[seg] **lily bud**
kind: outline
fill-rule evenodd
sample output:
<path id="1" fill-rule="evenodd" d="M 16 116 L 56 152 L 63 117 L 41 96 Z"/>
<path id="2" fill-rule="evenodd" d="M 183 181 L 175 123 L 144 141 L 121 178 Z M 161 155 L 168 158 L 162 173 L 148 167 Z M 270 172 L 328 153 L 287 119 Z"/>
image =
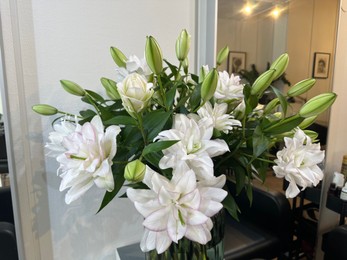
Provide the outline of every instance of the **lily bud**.
<path id="1" fill-rule="evenodd" d="M 305 93 L 312 88 L 316 81 L 315 79 L 306 79 L 297 83 L 292 87 L 288 90 L 287 94 L 289 97 L 293 97 L 298 96 Z"/>
<path id="2" fill-rule="evenodd" d="M 228 56 L 229 54 L 229 48 L 230 47 L 226 46 L 225 47 L 221 49 L 217 55 L 217 66 L 220 66 Z"/>
<path id="3" fill-rule="evenodd" d="M 189 62 L 188 58 L 185 58 L 182 63 L 182 64 L 185 74 L 188 74 Z"/>
<path id="4" fill-rule="evenodd" d="M 303 131 L 305 134 L 306 135 L 310 137 L 313 142 L 317 140 L 316 139 L 318 138 L 318 133 L 314 131 L 310 130 L 303 130 Z"/>
<path id="5" fill-rule="evenodd" d="M 218 73 L 216 69 L 213 69 L 207 74 L 202 84 L 201 89 L 201 97 L 204 102 L 205 102 L 211 99 L 213 96 L 215 92 L 217 86 L 218 80 Z"/>
<path id="6" fill-rule="evenodd" d="M 58 113 L 58 109 L 55 108 L 55 107 L 45 104 L 37 104 L 32 107 L 32 110 L 39 114 L 47 116 L 54 115 Z"/>
<path id="7" fill-rule="evenodd" d="M 275 72 L 275 69 L 269 69 L 260 75 L 255 81 L 252 86 L 251 90 L 251 94 L 254 95 L 261 95 L 269 86 L 273 80 L 273 76 Z"/>
<path id="8" fill-rule="evenodd" d="M 312 117 L 308 117 L 303 120 L 304 121 L 297 126 L 301 129 L 305 129 L 310 126 L 310 125 L 314 123 L 318 116 L 310 116 Z"/>
<path id="9" fill-rule="evenodd" d="M 125 68 L 126 66 L 127 57 L 118 49 L 115 47 L 111 47 L 110 49 L 111 55 L 115 63 L 120 67 L 121 67 Z"/>
<path id="10" fill-rule="evenodd" d="M 157 75 L 161 73 L 163 69 L 163 62 L 162 53 L 159 45 L 155 39 L 151 36 L 150 35 L 147 39 L 145 49 L 145 55 L 147 63 L 153 73 L 157 74 Z"/>
<path id="11" fill-rule="evenodd" d="M 124 173 L 124 177 L 127 181 L 134 182 L 139 182 L 143 180 L 145 174 L 146 166 L 141 161 L 137 159 L 137 160 L 131 162 L 126 165 Z"/>
<path id="12" fill-rule="evenodd" d="M 178 60 L 182 62 L 183 61 L 187 58 L 190 49 L 190 45 L 191 37 L 185 29 L 183 30 L 182 30 L 177 40 L 176 41 L 176 55 Z"/>
<path id="13" fill-rule="evenodd" d="M 77 84 L 71 81 L 67 80 L 60 80 L 60 82 L 62 86 L 65 90 L 66 91 L 71 94 L 78 96 L 85 96 L 86 93 L 84 89 Z"/>
<path id="14" fill-rule="evenodd" d="M 105 78 L 101 78 L 101 82 L 106 91 L 106 93 L 111 99 L 115 100 L 119 100 L 120 98 L 120 96 L 117 90 L 117 83 L 115 81 Z"/>
<path id="15" fill-rule="evenodd" d="M 275 69 L 275 73 L 274 73 L 272 81 L 278 78 L 283 74 L 287 67 L 289 62 L 289 57 L 287 53 L 283 53 L 285 54 L 280 55 L 272 64 L 270 68 L 271 69 Z"/>
<path id="16" fill-rule="evenodd" d="M 271 100 L 266 106 L 264 110 L 264 113 L 267 114 L 271 112 L 280 102 L 278 98 L 275 98 Z"/>
<path id="17" fill-rule="evenodd" d="M 208 66 L 209 65 L 205 65 L 201 67 L 199 73 L 199 83 L 202 83 L 204 80 L 209 71 Z"/>
<path id="18" fill-rule="evenodd" d="M 323 112 L 333 104 L 337 96 L 335 93 L 323 93 L 312 98 L 302 106 L 299 112 L 300 117 L 305 117 L 305 118 L 318 115 Z"/>

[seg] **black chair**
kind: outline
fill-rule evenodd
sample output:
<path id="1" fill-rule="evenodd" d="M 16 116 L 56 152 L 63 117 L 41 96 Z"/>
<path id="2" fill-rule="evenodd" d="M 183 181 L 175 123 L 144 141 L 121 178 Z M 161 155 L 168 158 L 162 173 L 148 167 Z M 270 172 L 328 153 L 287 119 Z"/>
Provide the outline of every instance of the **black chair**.
<path id="1" fill-rule="evenodd" d="M 18 260 L 18 256 L 16 238 L 13 212 L 11 196 L 11 192 L 9 187 L 0 187 L 0 259 L 13 260 Z"/>
<path id="2" fill-rule="evenodd" d="M 229 217 L 226 222 L 225 247 L 225 259 L 243 259 L 247 260 L 257 258 L 268 259 L 272 259 L 276 257 L 279 259 L 285 259 L 291 250 L 292 236 L 292 229 L 293 225 L 292 213 L 289 202 L 283 193 L 272 191 L 266 191 L 253 186 L 253 201 L 251 207 L 245 192 L 241 192 L 241 194 L 237 196 L 234 194 L 235 199 L 241 211 L 239 215 L 240 220 L 239 222 Z M 235 184 L 230 184 L 229 189 L 235 192 Z"/>
<path id="3" fill-rule="evenodd" d="M 322 249 L 324 253 L 324 260 L 326 260 L 347 259 L 347 225 L 336 226 L 332 231 L 328 232 L 323 235 L 322 245 Z"/>

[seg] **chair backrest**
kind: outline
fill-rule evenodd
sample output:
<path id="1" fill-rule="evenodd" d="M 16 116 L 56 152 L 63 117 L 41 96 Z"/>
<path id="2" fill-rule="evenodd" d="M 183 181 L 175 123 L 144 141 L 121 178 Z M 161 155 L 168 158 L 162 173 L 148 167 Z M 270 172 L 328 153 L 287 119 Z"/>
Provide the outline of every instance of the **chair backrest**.
<path id="1" fill-rule="evenodd" d="M 234 196 L 236 202 L 241 211 L 240 216 L 247 221 L 260 227 L 264 228 L 280 238 L 283 245 L 289 245 L 292 237 L 293 219 L 290 204 L 284 194 L 277 191 L 266 191 L 253 186 L 253 200 L 251 205 L 244 189 L 239 195 L 236 195 L 236 187 L 234 183 L 230 183 L 229 189 Z"/>
<path id="2" fill-rule="evenodd" d="M 0 222 L 8 222 L 14 224 L 14 220 L 12 203 L 11 192 L 10 187 L 0 187 Z"/>

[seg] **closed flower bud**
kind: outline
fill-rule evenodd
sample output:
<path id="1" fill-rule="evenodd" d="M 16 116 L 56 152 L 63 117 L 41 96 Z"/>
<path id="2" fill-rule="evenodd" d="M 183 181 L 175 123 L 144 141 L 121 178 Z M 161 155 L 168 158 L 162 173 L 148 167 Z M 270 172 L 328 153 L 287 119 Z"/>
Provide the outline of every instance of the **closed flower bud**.
<path id="1" fill-rule="evenodd" d="M 182 64 L 185 74 L 188 74 L 189 62 L 188 58 L 185 58 L 183 62 L 182 63 Z"/>
<path id="2" fill-rule="evenodd" d="M 291 87 L 287 93 L 287 94 L 289 97 L 293 97 L 301 95 L 305 93 L 312 88 L 316 81 L 315 79 L 306 79 L 297 83 L 292 87 Z"/>
<path id="3" fill-rule="evenodd" d="M 134 113 L 139 113 L 146 109 L 151 98 L 154 92 L 152 83 L 148 82 L 144 76 L 137 73 L 132 73 L 127 76 L 123 81 L 117 84 L 117 89 L 122 101 L 124 107 L 130 115 L 134 116 Z"/>
<path id="4" fill-rule="evenodd" d="M 310 130 L 303 130 L 304 133 L 311 138 L 312 142 L 315 142 L 318 137 L 318 133 L 314 131 Z"/>
<path id="5" fill-rule="evenodd" d="M 280 102 L 278 98 L 275 98 L 271 100 L 266 106 L 264 110 L 264 113 L 267 114 L 271 112 L 275 107 L 277 107 Z"/>
<path id="6" fill-rule="evenodd" d="M 269 69 L 260 75 L 255 81 L 252 86 L 251 93 L 253 95 L 258 95 L 260 96 L 269 86 L 273 80 L 273 76 L 275 72 L 275 70 L 273 69 Z"/>
<path id="7" fill-rule="evenodd" d="M 157 75 L 161 73 L 163 68 L 163 62 L 162 53 L 159 45 L 155 39 L 151 36 L 150 35 L 147 39 L 145 49 L 145 55 L 147 63 L 153 73 L 157 74 Z"/>
<path id="8" fill-rule="evenodd" d="M 202 83 L 204 80 L 209 71 L 208 65 L 205 65 L 201 67 L 199 73 L 199 83 Z"/>
<path id="9" fill-rule="evenodd" d="M 54 115 L 58 113 L 58 111 L 55 107 L 45 104 L 37 104 L 32 107 L 33 111 L 34 111 L 39 114 L 48 116 L 50 115 Z"/>
<path id="10" fill-rule="evenodd" d="M 213 96 L 215 92 L 217 86 L 218 80 L 218 73 L 216 69 L 213 69 L 207 74 L 202 84 L 201 89 L 201 97 L 204 102 L 205 102 L 211 99 Z"/>
<path id="11" fill-rule="evenodd" d="M 71 94 L 78 96 L 85 96 L 86 93 L 84 89 L 77 84 L 71 81 L 67 80 L 61 80 L 60 82 L 62 86 L 65 90 L 66 91 Z"/>
<path id="12" fill-rule="evenodd" d="M 298 127 L 301 129 L 305 129 L 314 123 L 318 116 L 310 116 L 312 117 L 308 117 L 304 119 L 302 123 L 300 123 Z"/>
<path id="13" fill-rule="evenodd" d="M 288 65 L 289 59 L 289 57 L 287 53 L 283 53 L 285 54 L 280 55 L 272 64 L 270 68 L 271 69 L 275 69 L 274 75 L 273 76 L 273 80 L 275 80 L 281 76 L 284 72 L 286 69 Z"/>
<path id="14" fill-rule="evenodd" d="M 105 89 L 107 94 L 111 99 L 115 100 L 119 100 L 120 98 L 120 96 L 117 90 L 117 83 L 115 81 L 105 78 L 101 78 L 101 82 Z"/>
<path id="15" fill-rule="evenodd" d="M 176 55 L 178 60 L 180 61 L 184 61 L 187 57 L 190 49 L 190 45 L 191 37 L 185 29 L 180 33 L 180 34 L 177 40 L 176 41 Z"/>
<path id="16" fill-rule="evenodd" d="M 217 55 L 217 66 L 220 66 L 228 56 L 229 52 L 229 48 L 230 47 L 226 46 L 225 47 L 221 49 Z"/>
<path id="17" fill-rule="evenodd" d="M 124 177 L 127 181 L 134 182 L 139 182 L 143 180 L 145 174 L 146 166 L 141 161 L 137 159 L 137 160 L 130 162 L 126 165 L 124 172 Z"/>
<path id="18" fill-rule="evenodd" d="M 110 50 L 112 57 L 115 63 L 120 67 L 121 67 L 125 68 L 126 66 L 127 58 L 120 50 L 115 47 L 111 47 Z"/>
<path id="19" fill-rule="evenodd" d="M 302 106 L 299 112 L 300 117 L 305 117 L 305 118 L 318 115 L 323 112 L 333 104 L 337 96 L 335 93 L 323 93 L 312 98 L 306 103 Z"/>

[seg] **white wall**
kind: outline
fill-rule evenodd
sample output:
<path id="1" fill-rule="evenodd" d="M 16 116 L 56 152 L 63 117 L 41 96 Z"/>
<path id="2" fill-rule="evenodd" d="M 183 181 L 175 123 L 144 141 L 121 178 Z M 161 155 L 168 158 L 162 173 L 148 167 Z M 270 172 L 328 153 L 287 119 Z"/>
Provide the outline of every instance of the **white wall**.
<path id="1" fill-rule="evenodd" d="M 77 97 L 67 95 L 59 85 L 59 79 L 70 79 L 89 89 L 100 92 L 101 88 L 99 81 L 101 77 L 114 77 L 114 64 L 109 53 L 109 46 L 118 46 L 126 55 L 135 54 L 141 57 L 144 53 L 145 35 L 152 35 L 159 41 L 166 59 L 175 60 L 175 41 L 182 28 L 186 28 L 195 40 L 195 0 L 164 1 L 160 0 L 107 0 L 103 1 L 83 0 L 53 0 L 49 1 L 37 0 L 0 0 L 0 6 L 4 44 L 7 81 L 6 89 L 9 99 L 8 106 L 10 111 L 9 126 L 12 130 L 9 139 L 12 148 L 11 183 L 14 194 L 14 201 L 20 208 L 16 215 L 17 236 L 22 238 L 23 244 L 19 243 L 21 259 L 115 259 L 115 248 L 139 240 L 142 234 L 142 220 L 128 200 L 116 199 L 99 214 L 95 215 L 104 193 L 96 189 L 91 190 L 84 198 L 68 206 L 64 204 L 64 194 L 58 191 L 60 179 L 56 175 L 57 162 L 44 156 L 43 146 L 49 132 L 51 119 L 41 117 L 31 111 L 31 105 L 38 103 L 47 103 L 67 111 L 76 112 L 81 108 Z M 194 67 L 194 46 L 191 52 L 191 66 Z"/>

